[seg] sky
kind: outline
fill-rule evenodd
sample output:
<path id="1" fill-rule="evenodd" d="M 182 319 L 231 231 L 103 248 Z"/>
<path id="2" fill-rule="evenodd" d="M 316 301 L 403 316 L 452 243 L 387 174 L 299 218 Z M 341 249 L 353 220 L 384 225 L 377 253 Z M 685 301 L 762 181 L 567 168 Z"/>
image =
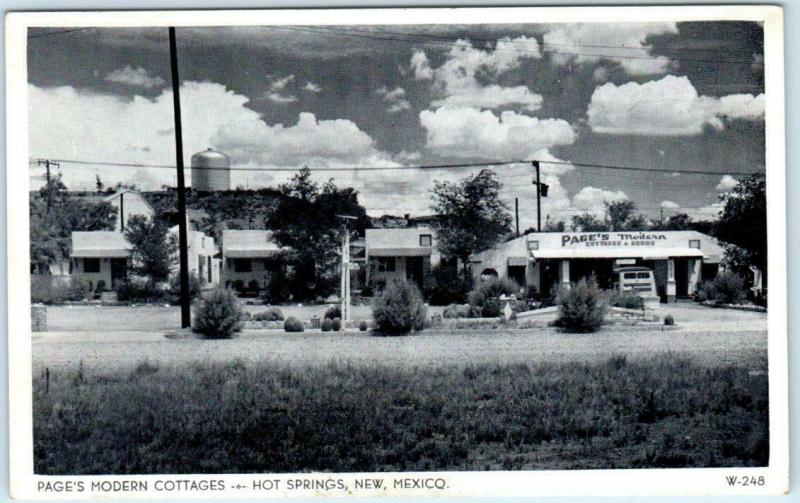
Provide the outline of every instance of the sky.
<path id="1" fill-rule="evenodd" d="M 430 214 L 431 192 L 435 181 L 457 181 L 480 169 L 363 169 L 537 159 L 550 192 L 542 201 L 542 220 L 568 220 L 572 214 L 588 212 L 602 215 L 605 202 L 629 199 L 650 216 L 685 212 L 698 219 L 712 217 L 719 209 L 718 196 L 734 186 L 737 174 L 764 171 L 763 29 L 759 24 L 742 22 L 637 23 L 237 27 L 177 28 L 185 161 L 188 167 L 191 154 L 212 147 L 230 155 L 234 170 L 231 185 L 252 188 L 277 185 L 289 179 L 299 167 L 308 166 L 319 183 L 331 178 L 339 185 L 355 187 L 369 214 Z M 33 28 L 28 39 L 29 135 L 30 157 L 116 163 L 175 165 L 175 152 L 167 29 L 91 28 L 72 31 Z M 61 171 L 69 188 L 94 188 L 96 174 L 108 185 L 122 180 L 147 190 L 174 183 L 174 169 L 62 163 Z M 512 211 L 518 198 L 522 230 L 537 222 L 533 167 L 522 163 L 492 167 L 503 184 L 501 196 Z M 588 167 L 582 163 L 645 168 L 632 171 Z M 42 168 L 30 167 L 32 184 L 41 183 Z M 670 170 L 714 172 L 709 174 L 676 173 Z"/>

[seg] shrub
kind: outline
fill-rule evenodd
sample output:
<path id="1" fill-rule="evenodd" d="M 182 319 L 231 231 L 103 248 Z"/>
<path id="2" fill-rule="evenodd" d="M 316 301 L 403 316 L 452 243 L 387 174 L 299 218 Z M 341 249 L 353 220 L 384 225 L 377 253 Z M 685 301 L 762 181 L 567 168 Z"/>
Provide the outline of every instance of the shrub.
<path id="1" fill-rule="evenodd" d="M 473 290 L 469 293 L 468 298 L 470 305 L 479 307 L 483 306 L 487 299 L 497 299 L 502 295 L 519 295 L 520 287 L 515 281 L 509 278 L 491 278 L 484 281 L 479 282 Z"/>
<path id="2" fill-rule="evenodd" d="M 321 324 L 321 331 L 324 332 L 328 332 L 332 330 L 333 324 L 332 319 L 330 318 L 324 318 Z"/>
<path id="3" fill-rule="evenodd" d="M 440 264 L 432 268 L 425 280 L 424 296 L 431 305 L 446 305 L 454 303 L 462 303 L 466 302 L 468 294 L 473 287 L 473 280 L 471 276 L 466 277 L 462 274 L 459 274 L 456 268 Z"/>
<path id="4" fill-rule="evenodd" d="M 412 330 L 421 330 L 425 319 L 426 309 L 419 290 L 414 284 L 401 280 L 395 280 L 387 284 L 385 288 L 373 301 L 372 309 L 377 331 L 389 335 L 398 335 L 407 333 Z"/>
<path id="5" fill-rule="evenodd" d="M 367 321 L 361 321 L 359 325 L 359 330 L 363 332 L 368 330 L 368 325 Z"/>
<path id="6" fill-rule="evenodd" d="M 251 318 L 255 321 L 284 321 L 284 316 L 282 312 L 279 308 L 275 307 L 270 307 L 265 311 L 254 314 Z"/>
<path id="7" fill-rule="evenodd" d="M 644 305 L 644 299 L 636 293 L 631 291 L 616 291 L 612 293 L 609 303 L 613 306 L 629 309 L 643 309 Z"/>
<path id="8" fill-rule="evenodd" d="M 670 314 L 669 314 L 665 316 L 664 321 L 664 325 L 667 326 L 673 326 L 675 323 L 674 317 Z"/>
<path id="9" fill-rule="evenodd" d="M 171 298 L 171 303 L 176 305 L 180 303 L 180 296 L 181 292 L 180 281 L 180 273 L 171 276 L 169 282 L 169 291 Z M 194 301 L 201 293 L 203 282 L 196 274 L 189 272 L 189 296 L 191 301 Z"/>
<path id="10" fill-rule="evenodd" d="M 287 302 L 291 297 L 291 291 L 289 287 L 289 282 L 285 271 L 281 266 L 271 273 L 267 285 L 259 292 L 259 297 L 265 304 L 269 303 L 278 304 Z"/>
<path id="11" fill-rule="evenodd" d="M 210 291 L 197 303 L 195 311 L 194 331 L 202 334 L 209 338 L 231 338 L 235 332 L 240 330 L 239 323 L 242 317 L 242 311 L 233 292 L 222 288 L 217 288 Z"/>
<path id="12" fill-rule="evenodd" d="M 332 319 L 332 330 L 337 332 L 341 330 L 342 328 L 342 321 L 341 319 L 337 317 Z"/>
<path id="13" fill-rule="evenodd" d="M 480 308 L 466 304 L 451 304 L 443 309 L 442 317 L 446 319 L 467 318 L 481 317 Z"/>
<path id="14" fill-rule="evenodd" d="M 129 279 L 118 284 L 115 289 L 118 300 L 123 301 L 154 302 L 162 302 L 166 300 L 166 292 L 150 281 L 139 282 Z"/>
<path id="15" fill-rule="evenodd" d="M 701 285 L 697 295 L 698 299 L 710 300 L 718 304 L 735 304 L 740 303 L 746 299 L 746 292 L 743 278 L 737 274 L 730 272 L 722 272 L 716 276 L 713 280 L 707 281 Z"/>
<path id="16" fill-rule="evenodd" d="M 341 318 L 341 307 L 338 305 L 331 305 L 326 311 L 324 315 L 325 320 L 326 319 Z"/>
<path id="17" fill-rule="evenodd" d="M 604 322 L 605 306 L 602 293 L 598 287 L 595 278 L 587 279 L 582 279 L 575 285 L 569 289 L 562 289 L 558 296 L 559 316 L 556 324 L 569 332 L 584 333 L 597 331 Z"/>
<path id="18" fill-rule="evenodd" d="M 290 316 L 285 320 L 284 325 L 284 330 L 287 332 L 304 332 L 304 327 L 303 323 L 294 317 Z"/>
<path id="19" fill-rule="evenodd" d="M 504 304 L 498 299 L 494 298 L 487 298 L 484 302 L 480 309 L 481 316 L 487 318 L 492 318 L 501 316 Z"/>
<path id="20" fill-rule="evenodd" d="M 66 295 L 66 299 L 72 301 L 78 301 L 85 300 L 89 296 L 90 292 L 88 285 L 84 282 L 72 277 L 67 287 Z"/>

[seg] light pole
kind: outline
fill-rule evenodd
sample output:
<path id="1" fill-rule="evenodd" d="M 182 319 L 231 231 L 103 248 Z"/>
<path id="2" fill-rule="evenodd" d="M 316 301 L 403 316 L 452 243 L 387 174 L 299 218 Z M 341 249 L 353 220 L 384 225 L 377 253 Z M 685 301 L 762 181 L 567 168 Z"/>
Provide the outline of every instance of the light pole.
<path id="1" fill-rule="evenodd" d="M 343 324 L 350 320 L 350 303 L 351 299 L 350 290 L 350 240 L 348 224 L 349 221 L 357 220 L 357 217 L 349 215 L 335 215 L 343 221 L 343 235 L 341 257 L 341 276 L 340 280 L 341 292 L 341 315 Z"/>

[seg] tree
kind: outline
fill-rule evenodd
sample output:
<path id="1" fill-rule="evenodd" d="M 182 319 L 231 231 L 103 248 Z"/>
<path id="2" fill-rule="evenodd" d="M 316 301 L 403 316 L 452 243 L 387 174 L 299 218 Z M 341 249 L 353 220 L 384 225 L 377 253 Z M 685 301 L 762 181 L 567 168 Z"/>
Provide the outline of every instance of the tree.
<path id="1" fill-rule="evenodd" d="M 130 257 L 131 261 L 131 271 L 136 274 L 148 277 L 150 281 L 154 283 L 167 280 L 169 276 L 174 257 L 178 247 L 174 236 L 170 236 L 167 225 L 160 219 L 155 218 L 151 219 L 140 215 L 134 215 L 129 218 L 124 233 L 126 239 L 132 246 Z"/>
<path id="2" fill-rule="evenodd" d="M 548 215 L 545 222 L 544 229 L 545 232 L 563 232 L 566 230 L 566 226 L 565 222 L 561 220 L 557 221 L 551 220 L 549 215 Z"/>
<path id="3" fill-rule="evenodd" d="M 72 197 L 68 192 L 60 174 L 56 174 L 39 190 L 30 194 L 29 201 L 30 223 L 30 252 L 31 270 L 43 274 L 49 273 L 49 266 L 70 256 L 71 252 L 71 232 L 76 231 L 87 231 L 110 230 L 114 228 L 116 212 L 113 206 L 105 202 L 91 202 Z M 51 203 L 48 211 L 48 199 Z"/>
<path id="4" fill-rule="evenodd" d="M 281 197 L 270 219 L 276 229 L 275 238 L 278 243 L 291 249 L 291 261 L 295 264 L 291 285 L 296 298 L 312 298 L 319 295 L 324 296 L 332 292 L 340 275 L 340 257 L 342 221 L 336 215 L 347 215 L 357 217 L 349 226 L 350 232 L 361 232 L 370 223 L 364 208 L 358 201 L 358 192 L 350 188 L 340 189 L 330 180 L 321 187 L 311 179 L 311 171 L 305 166 L 286 184 L 280 186 Z"/>
<path id="5" fill-rule="evenodd" d="M 578 232 L 600 232 L 609 230 L 608 226 L 606 223 L 590 213 L 585 213 L 581 215 L 575 215 L 572 217 L 571 226 L 573 231 Z"/>
<path id="6" fill-rule="evenodd" d="M 506 205 L 499 199 L 499 191 L 502 185 L 491 170 L 485 169 L 473 176 L 469 176 L 458 183 L 444 182 L 436 182 L 433 191 L 433 202 L 432 209 L 436 216 L 434 224 L 437 234 L 438 249 L 444 256 L 455 257 L 462 263 L 465 277 L 469 276 L 470 255 L 487 249 L 499 242 L 503 236 L 510 231 L 511 218 Z"/>
<path id="7" fill-rule="evenodd" d="M 738 256 L 739 268 L 745 268 L 750 265 L 757 267 L 762 271 L 766 284 L 767 260 L 767 222 L 766 199 L 766 182 L 764 174 L 754 174 L 741 179 L 737 185 L 729 192 L 720 196 L 720 200 L 724 203 L 724 207 L 713 227 L 712 233 L 729 248 L 735 246 L 742 250 L 730 254 Z"/>
<path id="8" fill-rule="evenodd" d="M 101 194 L 104 190 L 104 185 L 99 175 L 100 174 L 96 174 L 96 182 L 95 180 L 96 187 L 96 191 Z"/>
<path id="9" fill-rule="evenodd" d="M 606 213 L 606 222 L 608 230 L 615 231 L 635 231 L 647 229 L 647 220 L 645 216 L 637 212 L 636 204 L 630 200 L 622 200 L 609 203 L 605 201 Z"/>

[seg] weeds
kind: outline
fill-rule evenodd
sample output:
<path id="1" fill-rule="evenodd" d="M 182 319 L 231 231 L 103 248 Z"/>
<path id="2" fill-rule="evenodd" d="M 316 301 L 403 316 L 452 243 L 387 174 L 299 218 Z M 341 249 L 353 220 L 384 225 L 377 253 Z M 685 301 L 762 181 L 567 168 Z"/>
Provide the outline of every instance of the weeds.
<path id="1" fill-rule="evenodd" d="M 768 397 L 766 376 L 752 376 L 745 367 L 708 368 L 668 354 L 634 361 L 619 355 L 603 363 L 523 364 L 472 364 L 464 366 L 396 368 L 335 363 L 308 368 L 268 363 L 199 364 L 161 368 L 144 361 L 133 370 L 97 375 L 83 367 L 51 374 L 34 376 L 34 423 L 35 471 L 39 474 L 253 473 L 312 471 L 361 471 L 583 469 L 651 467 L 766 466 L 768 459 Z"/>

